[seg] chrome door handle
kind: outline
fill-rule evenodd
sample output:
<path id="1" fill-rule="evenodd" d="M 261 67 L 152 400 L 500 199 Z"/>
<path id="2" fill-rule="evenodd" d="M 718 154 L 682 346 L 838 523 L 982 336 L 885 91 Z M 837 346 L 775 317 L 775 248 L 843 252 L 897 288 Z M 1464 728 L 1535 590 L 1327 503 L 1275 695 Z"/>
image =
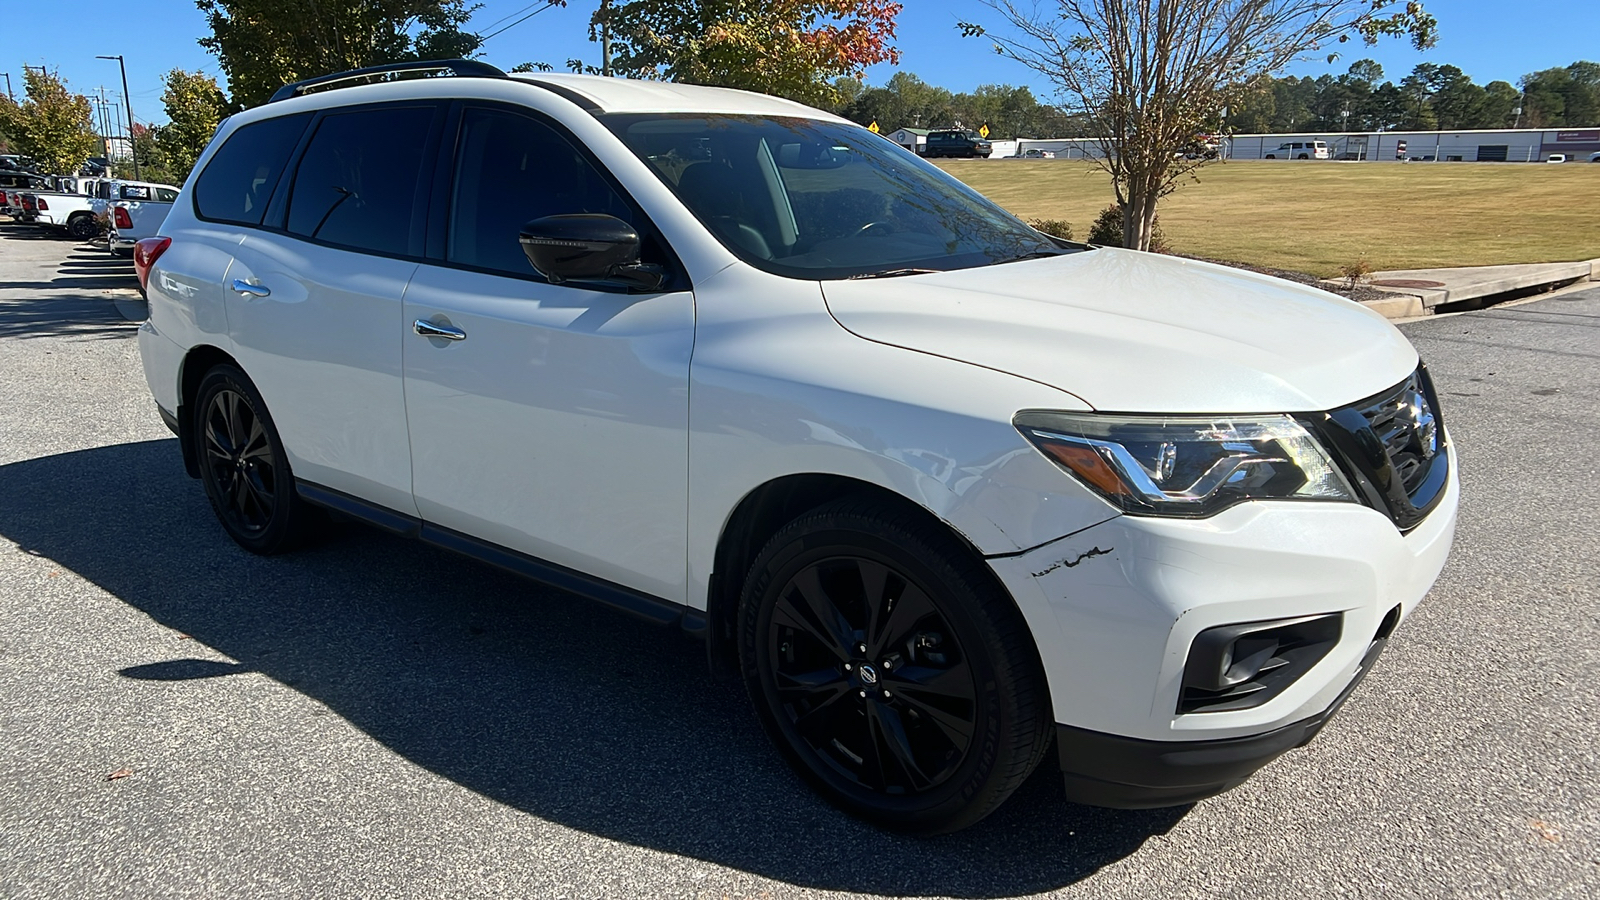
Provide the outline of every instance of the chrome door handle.
<path id="1" fill-rule="evenodd" d="M 238 294 L 252 296 L 258 298 L 264 298 L 270 296 L 270 290 L 265 286 L 248 282 L 242 279 L 234 279 L 231 285 L 231 289 Z"/>
<path id="2" fill-rule="evenodd" d="M 432 323 L 422 319 L 416 319 L 413 324 L 413 329 L 417 335 L 432 338 L 440 338 L 453 341 L 464 340 L 467 336 L 464 331 L 451 326 Z"/>

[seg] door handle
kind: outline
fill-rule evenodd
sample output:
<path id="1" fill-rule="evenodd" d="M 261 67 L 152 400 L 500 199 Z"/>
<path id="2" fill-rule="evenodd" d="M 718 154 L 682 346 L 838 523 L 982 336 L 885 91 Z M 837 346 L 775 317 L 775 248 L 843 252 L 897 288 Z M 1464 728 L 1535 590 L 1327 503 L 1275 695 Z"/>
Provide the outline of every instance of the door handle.
<path id="1" fill-rule="evenodd" d="M 265 286 L 248 282 L 242 279 L 233 279 L 231 289 L 238 294 L 247 295 L 258 298 L 264 298 L 270 296 L 270 290 Z"/>
<path id="2" fill-rule="evenodd" d="M 435 324 L 419 318 L 413 322 L 413 329 L 417 335 L 432 338 L 440 338 L 452 341 L 464 340 L 467 336 L 464 331 L 448 325 Z"/>

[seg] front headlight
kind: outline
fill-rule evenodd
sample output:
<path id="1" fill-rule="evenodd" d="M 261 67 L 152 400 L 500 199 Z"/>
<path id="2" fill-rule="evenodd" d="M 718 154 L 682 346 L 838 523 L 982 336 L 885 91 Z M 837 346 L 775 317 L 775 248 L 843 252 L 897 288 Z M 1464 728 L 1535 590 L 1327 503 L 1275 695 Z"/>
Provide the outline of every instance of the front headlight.
<path id="1" fill-rule="evenodd" d="M 1013 419 L 1016 426 L 1039 450 L 1103 497 L 1130 514 L 1190 517 L 1206 517 L 1237 503 L 1253 499 L 1355 501 L 1354 491 L 1318 441 L 1290 416 L 1137 416 L 1038 411 L 1023 411 Z"/>

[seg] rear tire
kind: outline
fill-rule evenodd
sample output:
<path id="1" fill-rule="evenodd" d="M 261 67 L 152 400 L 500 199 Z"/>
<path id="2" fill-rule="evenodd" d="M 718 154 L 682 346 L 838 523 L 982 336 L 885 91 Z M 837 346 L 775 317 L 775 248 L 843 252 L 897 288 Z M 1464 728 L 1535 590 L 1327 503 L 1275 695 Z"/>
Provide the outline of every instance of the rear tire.
<path id="1" fill-rule="evenodd" d="M 75 239 L 85 241 L 94 237 L 99 230 L 92 216 L 84 214 L 71 218 L 67 224 L 66 229 L 68 234 Z"/>
<path id="2" fill-rule="evenodd" d="M 846 499 L 814 510 L 779 531 L 760 552 L 745 584 L 740 613 L 740 661 L 746 688 L 768 735 L 798 773 L 833 805 L 882 827 L 924 834 L 959 830 L 991 814 L 1026 778 L 1042 759 L 1050 735 L 1051 711 L 1042 667 L 1027 623 L 973 553 L 942 527 L 913 513 Z"/>
<path id="3" fill-rule="evenodd" d="M 315 512 L 299 497 L 282 443 L 259 392 L 242 371 L 231 365 L 217 365 L 202 378 L 193 406 L 195 419 L 191 431 L 202 482 L 215 514 L 229 536 L 246 550 L 261 555 L 273 555 L 299 546 L 310 534 Z"/>

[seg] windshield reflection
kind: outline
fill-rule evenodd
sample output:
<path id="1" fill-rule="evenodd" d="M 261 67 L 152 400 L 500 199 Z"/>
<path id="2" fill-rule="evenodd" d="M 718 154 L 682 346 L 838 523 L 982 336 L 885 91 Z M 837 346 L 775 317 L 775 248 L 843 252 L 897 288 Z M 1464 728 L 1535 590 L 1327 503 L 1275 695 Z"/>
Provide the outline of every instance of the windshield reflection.
<path id="1" fill-rule="evenodd" d="M 769 272 L 795 278 L 829 279 L 967 268 L 1080 250 L 1039 233 L 964 184 L 884 138 L 859 127 L 810 119 L 696 114 L 603 116 L 603 120 L 736 255 Z"/>

